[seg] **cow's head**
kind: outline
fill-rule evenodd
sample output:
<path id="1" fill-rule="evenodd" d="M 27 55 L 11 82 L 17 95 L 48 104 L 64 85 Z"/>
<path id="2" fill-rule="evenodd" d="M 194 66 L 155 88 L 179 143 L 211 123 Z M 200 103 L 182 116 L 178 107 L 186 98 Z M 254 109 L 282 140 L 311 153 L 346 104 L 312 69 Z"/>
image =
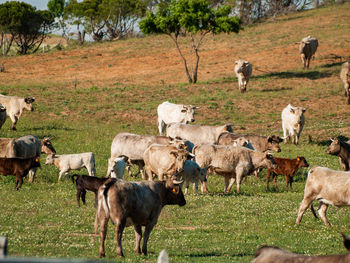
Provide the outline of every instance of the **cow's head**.
<path id="1" fill-rule="evenodd" d="M 179 150 L 169 152 L 171 153 L 169 154 L 175 158 L 175 163 L 174 163 L 176 171 L 176 173 L 179 173 L 183 171 L 186 160 L 192 155 L 192 156 L 194 155 L 188 152 L 188 151 L 183 149 L 179 149 Z"/>
<path id="2" fill-rule="evenodd" d="M 32 159 L 31 168 L 40 167 L 41 167 L 40 162 L 40 161 L 39 157 L 36 157 Z"/>
<path id="3" fill-rule="evenodd" d="M 331 144 L 326 150 L 325 152 L 328 154 L 334 155 L 338 155 L 340 153 L 341 147 L 341 143 L 339 139 L 337 138 L 333 139 L 331 139 L 332 143 Z"/>
<path id="4" fill-rule="evenodd" d="M 198 109 L 199 109 L 199 107 L 195 107 L 191 105 L 183 105 L 181 110 L 182 118 L 183 119 L 184 119 L 186 123 L 190 123 L 195 121 L 194 117 L 195 111 L 193 110 Z"/>
<path id="5" fill-rule="evenodd" d="M 250 141 L 248 140 L 244 137 L 240 137 L 236 139 L 233 142 L 232 146 L 238 147 L 236 146 L 245 147 L 249 149 L 254 150 L 254 148 Z"/>
<path id="6" fill-rule="evenodd" d="M 45 164 L 46 165 L 54 164 L 55 154 L 51 154 L 49 155 L 48 155 L 46 159 Z"/>
<path id="7" fill-rule="evenodd" d="M 198 177 L 201 182 L 206 182 L 207 180 L 208 167 L 203 168 L 197 167 L 196 169 L 198 173 L 199 176 Z"/>
<path id="8" fill-rule="evenodd" d="M 272 136 L 268 136 L 267 141 L 267 150 L 269 150 L 277 152 L 281 152 L 281 150 L 279 144 L 284 140 L 280 137 L 275 135 L 270 135 Z"/>
<path id="9" fill-rule="evenodd" d="M 41 141 L 41 153 L 50 154 L 55 154 L 56 152 L 53 146 L 50 138 L 47 137 L 42 140 Z"/>
<path id="10" fill-rule="evenodd" d="M 297 157 L 297 162 L 299 167 L 309 167 L 309 165 L 304 157 L 300 156 Z"/>
<path id="11" fill-rule="evenodd" d="M 166 199 L 166 204 L 177 204 L 180 206 L 184 206 L 186 203 L 186 201 L 181 188 L 180 185 L 184 182 L 182 181 L 178 181 L 173 179 L 169 179 L 165 181 Z"/>
<path id="12" fill-rule="evenodd" d="M 25 104 L 24 105 L 25 109 L 27 109 L 29 111 L 34 111 L 34 108 L 32 104 L 35 100 L 35 98 L 31 97 L 25 97 L 24 100 Z"/>
<path id="13" fill-rule="evenodd" d="M 296 125 L 300 125 L 302 122 L 303 116 L 306 110 L 305 108 L 300 107 L 296 107 L 290 106 L 290 112 L 294 118 L 294 124 Z"/>

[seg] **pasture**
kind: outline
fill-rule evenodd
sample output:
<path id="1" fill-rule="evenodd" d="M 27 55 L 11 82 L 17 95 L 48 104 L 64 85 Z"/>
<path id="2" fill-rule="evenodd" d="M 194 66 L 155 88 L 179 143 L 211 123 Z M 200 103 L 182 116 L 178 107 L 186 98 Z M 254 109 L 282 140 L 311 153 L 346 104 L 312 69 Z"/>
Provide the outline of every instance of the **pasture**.
<path id="1" fill-rule="evenodd" d="M 164 101 L 189 104 L 202 107 L 196 113 L 196 124 L 218 125 L 231 122 L 236 133 L 274 134 L 282 136 L 280 113 L 288 103 L 306 108 L 304 128 L 299 146 L 281 144 L 282 151 L 275 156 L 293 158 L 302 154 L 311 166 L 317 165 L 339 170 L 338 158 L 324 153 L 330 137 L 339 136 L 350 137 L 350 113 L 339 77 L 340 67 L 350 53 L 350 34 L 349 3 L 275 18 L 247 28 L 238 34 L 209 36 L 200 51 L 199 84 L 187 85 L 183 65 L 171 40 L 164 35 L 102 43 L 92 43 L 82 47 L 71 47 L 60 51 L 15 57 L 0 58 L 5 67 L 5 72 L 0 74 L 0 94 L 35 97 L 34 112 L 25 112 L 17 124 L 17 132 L 10 131 L 10 120 L 6 121 L 0 132 L 0 137 L 17 137 L 32 134 L 40 138 L 50 136 L 57 153 L 75 153 L 92 151 L 95 155 L 97 176 L 105 176 L 112 141 L 117 132 L 126 131 L 139 134 L 157 134 L 156 106 Z M 345 253 L 339 232 L 350 234 L 349 208 L 329 208 L 327 216 L 333 227 L 327 228 L 307 210 L 299 227 L 294 225 L 303 192 L 307 170 L 303 167 L 296 177 L 292 190 L 286 189 L 284 178 L 278 177 L 279 190 L 265 190 L 266 171 L 260 172 L 260 179 L 251 176 L 241 185 L 241 194 L 223 194 L 224 178 L 211 175 L 208 180 L 209 195 L 188 195 L 186 207 L 165 206 L 148 242 L 149 256 L 134 256 L 134 228 L 126 228 L 123 237 L 124 260 L 116 257 L 114 229 L 110 223 L 106 241 L 106 261 L 131 262 L 155 262 L 160 250 L 166 249 L 172 262 L 250 262 L 256 250 L 263 244 L 274 245 L 302 254 L 324 254 Z M 87 193 L 87 206 L 77 207 L 75 196 L 75 187 L 70 180 L 57 182 L 59 170 L 52 166 L 44 166 L 46 155 L 41 156 L 42 169 L 37 172 L 35 183 L 30 184 L 26 179 L 20 191 L 14 191 L 14 176 L 0 176 L 0 236 L 8 236 L 8 256 L 95 259 L 98 255 L 99 237 L 94 243 L 93 226 L 95 212 L 92 193 Z M 309 34 L 319 39 L 319 48 L 309 70 L 303 70 L 296 43 Z M 233 62 L 239 58 L 249 59 L 253 66 L 253 75 L 244 94 L 239 94 L 237 81 L 233 72 Z M 126 176 L 125 180 L 136 180 Z"/>

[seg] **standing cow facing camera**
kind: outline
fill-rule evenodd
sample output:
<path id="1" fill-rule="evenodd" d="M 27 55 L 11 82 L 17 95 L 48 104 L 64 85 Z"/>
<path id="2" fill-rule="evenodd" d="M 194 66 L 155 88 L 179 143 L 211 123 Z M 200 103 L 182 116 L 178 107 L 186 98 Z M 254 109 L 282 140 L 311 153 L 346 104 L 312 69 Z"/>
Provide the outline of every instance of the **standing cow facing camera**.
<path id="1" fill-rule="evenodd" d="M 302 131 L 304 126 L 305 120 L 304 114 L 306 110 L 305 108 L 292 106 L 291 104 L 288 104 L 286 108 L 284 108 L 281 114 L 282 123 L 282 127 L 284 136 L 284 139 L 283 137 L 285 143 L 289 142 L 291 138 L 292 143 L 297 144 L 298 144 L 300 135 Z"/>
<path id="2" fill-rule="evenodd" d="M 7 114 L 10 118 L 12 122 L 12 124 L 11 129 L 15 131 L 16 131 L 16 126 L 17 122 L 22 114 L 24 110 L 33 111 L 34 111 L 34 108 L 32 104 L 35 100 L 36 99 L 32 97 L 28 97 L 22 98 L 15 96 L 5 96 L 0 94 L 0 104 L 1 104 L 6 108 L 6 112 Z"/>
<path id="3" fill-rule="evenodd" d="M 304 69 L 307 68 L 309 68 L 310 61 L 316 52 L 318 47 L 318 40 L 315 38 L 310 37 L 312 36 L 308 36 L 304 38 L 299 42 L 297 42 L 299 45 L 299 50 Z"/>
<path id="4" fill-rule="evenodd" d="M 238 79 L 238 84 L 240 92 L 242 93 L 246 92 L 247 85 L 249 81 L 250 77 L 252 73 L 252 64 L 247 61 L 241 59 L 237 61 L 235 61 L 235 64 L 234 71 Z"/>
<path id="5" fill-rule="evenodd" d="M 167 124 L 172 123 L 184 123 L 186 124 L 195 121 L 194 116 L 194 111 L 195 109 L 199 109 L 199 107 L 195 107 L 191 105 L 175 104 L 174 104 L 167 101 L 159 105 L 157 109 L 158 119 L 158 124 L 159 134 L 161 135 L 165 134 Z"/>

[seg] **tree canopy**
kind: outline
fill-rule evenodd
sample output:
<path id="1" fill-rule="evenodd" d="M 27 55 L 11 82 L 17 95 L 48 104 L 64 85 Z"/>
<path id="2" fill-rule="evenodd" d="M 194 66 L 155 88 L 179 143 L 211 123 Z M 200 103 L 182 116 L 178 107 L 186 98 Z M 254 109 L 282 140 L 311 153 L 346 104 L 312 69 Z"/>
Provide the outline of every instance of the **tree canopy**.
<path id="1" fill-rule="evenodd" d="M 139 22 L 140 30 L 145 34 L 159 33 L 169 35 L 174 42 L 184 64 L 187 77 L 190 83 L 196 83 L 197 79 L 199 62 L 199 49 L 204 37 L 210 33 L 215 34 L 223 32 L 228 33 L 233 32 L 238 33 L 241 28 L 240 20 L 235 16 L 233 16 L 231 7 L 227 5 L 222 5 L 216 8 L 212 7 L 209 0 L 172 0 L 168 6 L 163 4 L 158 6 L 156 12 L 148 11 L 145 18 Z M 179 45 L 179 37 L 187 37 L 191 38 L 190 57 L 189 63 Z"/>

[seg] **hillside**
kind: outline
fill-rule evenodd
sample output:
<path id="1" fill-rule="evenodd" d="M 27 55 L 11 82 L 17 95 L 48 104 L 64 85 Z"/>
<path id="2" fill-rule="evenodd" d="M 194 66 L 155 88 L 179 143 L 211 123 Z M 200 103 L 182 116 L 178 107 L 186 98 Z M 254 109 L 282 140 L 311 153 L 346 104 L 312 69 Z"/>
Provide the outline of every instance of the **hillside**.
<path id="1" fill-rule="evenodd" d="M 110 42 L 94 43 L 31 55 L 0 58 L 5 67 L 5 72 L 0 74 L 0 93 L 5 95 L 34 96 L 34 112 L 25 111 L 17 124 L 17 133 L 9 130 L 11 124 L 8 119 L 0 131 L 0 137 L 19 137 L 30 133 L 39 137 L 50 136 L 58 154 L 67 153 L 90 152 L 95 153 L 97 176 L 105 176 L 112 141 L 117 132 L 124 131 L 140 134 L 157 134 L 156 107 L 164 101 L 196 105 L 200 107 L 196 112 L 196 124 L 217 124 L 232 123 L 235 132 L 282 135 L 281 111 L 288 104 L 306 107 L 306 121 L 299 146 L 282 144 L 282 152 L 274 155 L 286 157 L 304 156 L 311 167 L 316 165 L 339 169 L 338 158 L 324 153 L 330 137 L 339 136 L 350 138 L 350 105 L 347 105 L 339 75 L 341 66 L 350 54 L 350 2 L 275 18 L 246 28 L 238 34 L 208 36 L 201 47 L 198 84 L 188 85 L 182 62 L 171 39 L 166 36 L 150 36 Z M 327 216 L 333 227 L 326 228 L 307 211 L 299 228 L 294 225 L 299 205 L 302 199 L 307 168 L 299 171 L 292 189 L 286 189 L 283 176 L 278 177 L 279 190 L 265 190 L 265 171 L 261 171 L 260 179 L 250 177 L 242 184 L 241 193 L 223 194 L 224 178 L 210 175 L 207 182 L 211 195 L 186 195 L 187 205 L 182 207 L 165 207 L 148 243 L 150 254 L 145 258 L 133 254 L 134 234 L 132 227 L 127 229 L 123 238 L 126 258 L 123 262 L 155 262 L 159 252 L 164 248 L 168 250 L 172 262 L 250 262 L 257 248 L 263 244 L 276 245 L 302 254 L 325 254 L 344 253 L 339 232 L 350 234 L 349 208 L 336 209 L 330 206 Z M 41 156 L 42 167 L 33 185 L 25 181 L 20 191 L 13 191 L 14 180 L 12 176 L 0 176 L 0 191 L 2 199 L 0 206 L 0 236 L 9 236 L 9 256 L 90 258 L 97 259 L 98 243 L 93 241 L 93 224 L 95 212 L 92 193 L 87 194 L 87 206 L 76 207 L 75 187 L 68 180 L 57 183 L 58 168 L 44 164 L 46 155 Z M 308 35 L 318 37 L 319 48 L 309 70 L 303 70 L 296 42 Z M 239 58 L 248 59 L 253 65 L 253 75 L 244 94 L 240 94 L 233 70 L 234 61 Z M 106 244 L 108 261 L 116 261 L 114 231 L 110 224 Z M 126 180 L 139 180 L 132 178 L 126 176 Z M 77 173 L 84 174 L 86 169 Z"/>

